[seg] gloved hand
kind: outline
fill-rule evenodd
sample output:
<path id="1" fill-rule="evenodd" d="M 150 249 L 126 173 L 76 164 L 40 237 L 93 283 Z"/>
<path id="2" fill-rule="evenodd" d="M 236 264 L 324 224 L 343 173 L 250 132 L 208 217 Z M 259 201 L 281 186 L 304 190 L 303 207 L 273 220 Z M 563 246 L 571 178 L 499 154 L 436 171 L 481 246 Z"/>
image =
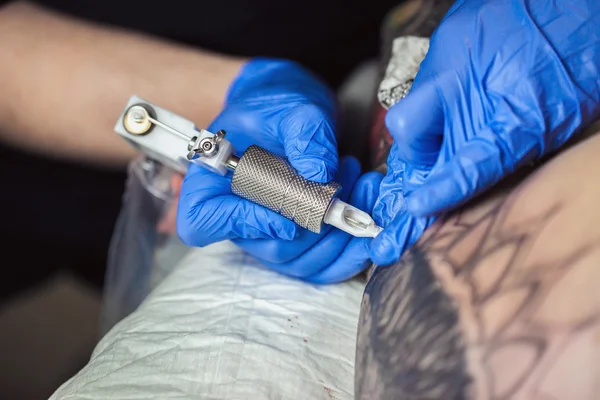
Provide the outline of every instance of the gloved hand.
<path id="1" fill-rule="evenodd" d="M 582 128 L 600 117 L 600 3 L 596 0 L 557 0 L 550 2 L 539 0 L 457 0 L 432 37 L 428 54 L 422 64 L 408 96 L 390 109 L 386 117 L 386 124 L 397 145 L 395 157 L 404 163 L 402 170 L 401 196 L 407 212 L 416 217 L 427 216 L 449 210 L 476 195 L 519 167 L 560 147 Z M 392 262 L 400 253 L 391 249 L 400 245 L 399 225 L 396 221 L 373 241 L 372 254 L 374 261 L 384 264 Z M 386 226 L 396 215 L 392 213 L 384 216 Z"/>
<path id="2" fill-rule="evenodd" d="M 399 147 L 395 141 L 390 150 L 387 162 L 387 172 L 380 186 L 380 192 L 374 206 L 372 215 L 376 223 L 385 228 L 372 242 L 370 248 L 370 258 L 375 264 L 384 266 L 396 261 L 407 248 L 419 239 L 427 227 L 434 223 L 435 217 L 417 217 L 407 212 L 405 196 L 411 193 L 413 189 L 423 182 L 425 172 L 423 170 L 413 169 L 397 156 Z"/>
<path id="3" fill-rule="evenodd" d="M 305 178 L 320 182 L 329 182 L 337 173 L 338 159 L 335 132 L 336 121 L 334 96 L 324 84 L 296 63 L 280 60 L 258 58 L 250 61 L 244 66 L 229 90 L 223 111 L 219 114 L 208 129 L 213 132 L 222 129 L 227 130 L 227 138 L 233 145 L 240 156 L 250 145 L 255 144 L 288 158 L 291 163 Z M 222 177 L 196 165 L 192 165 L 187 172 L 181 189 L 177 217 L 177 231 L 183 242 L 191 246 L 203 246 L 219 241 L 238 238 L 251 239 L 275 239 L 292 240 L 300 229 L 291 221 L 267 209 L 232 194 L 230 187 L 230 177 Z"/>
<path id="4" fill-rule="evenodd" d="M 234 239 L 234 243 L 257 258 L 263 264 L 271 269 L 286 275 L 291 276 L 315 283 L 333 283 L 346 280 L 361 272 L 370 265 L 369 258 L 369 249 L 372 238 L 356 238 L 342 231 L 324 224 L 322 231 L 319 235 L 298 227 L 297 236 L 292 242 L 279 239 Z M 342 160 L 336 181 L 342 185 L 341 199 L 346 201 L 364 211 L 370 213 L 379 193 L 379 187 L 383 176 L 379 173 L 372 171 L 360 177 L 360 166 L 356 159 L 348 157 Z"/>

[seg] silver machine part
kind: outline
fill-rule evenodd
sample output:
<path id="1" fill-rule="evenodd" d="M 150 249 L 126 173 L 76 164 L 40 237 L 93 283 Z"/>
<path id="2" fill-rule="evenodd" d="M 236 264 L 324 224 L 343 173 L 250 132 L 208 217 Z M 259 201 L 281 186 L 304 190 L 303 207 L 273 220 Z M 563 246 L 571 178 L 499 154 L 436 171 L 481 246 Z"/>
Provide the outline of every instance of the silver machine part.
<path id="1" fill-rule="evenodd" d="M 243 154 L 236 166 L 232 178 L 231 185 L 232 193 L 261 205 L 291 220 L 300 226 L 316 233 L 320 233 L 324 217 L 332 200 L 338 193 L 342 186 L 335 182 L 322 184 L 307 180 L 298 173 L 287 160 L 275 154 L 256 145 L 251 145 Z"/>
<path id="2" fill-rule="evenodd" d="M 231 142 L 225 139 L 226 132 L 222 130 L 215 133 L 202 129 L 198 130 L 193 122 L 150 103 L 136 96 L 132 96 L 115 127 L 115 132 L 123 137 L 135 147 L 142 150 L 150 157 L 184 174 L 190 163 L 195 163 L 224 177 L 232 170 L 231 188 L 233 193 L 239 196 L 271 210 L 289 219 L 304 228 L 320 234 L 323 224 L 329 224 L 356 237 L 376 237 L 382 230 L 374 221 L 370 215 L 337 198 L 342 187 L 335 181 L 324 184 L 307 180 L 298 173 L 286 159 L 256 145 L 250 146 L 239 159 Z M 188 155 L 183 157 L 185 149 Z"/>

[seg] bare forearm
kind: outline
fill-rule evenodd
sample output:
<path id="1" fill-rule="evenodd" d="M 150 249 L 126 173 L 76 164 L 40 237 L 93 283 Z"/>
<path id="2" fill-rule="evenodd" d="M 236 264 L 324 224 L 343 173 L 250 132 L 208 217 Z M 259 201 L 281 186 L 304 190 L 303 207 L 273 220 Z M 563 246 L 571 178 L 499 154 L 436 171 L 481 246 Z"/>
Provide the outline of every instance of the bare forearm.
<path id="1" fill-rule="evenodd" d="M 113 132 L 114 123 L 130 95 L 136 94 L 193 120 L 200 126 L 206 126 L 220 110 L 227 88 L 244 60 L 202 52 L 133 33 L 90 24 L 55 14 L 20 1 L 0 9 L 0 139 L 17 146 L 62 157 L 115 166 L 124 165 L 134 154 L 130 147 Z"/>

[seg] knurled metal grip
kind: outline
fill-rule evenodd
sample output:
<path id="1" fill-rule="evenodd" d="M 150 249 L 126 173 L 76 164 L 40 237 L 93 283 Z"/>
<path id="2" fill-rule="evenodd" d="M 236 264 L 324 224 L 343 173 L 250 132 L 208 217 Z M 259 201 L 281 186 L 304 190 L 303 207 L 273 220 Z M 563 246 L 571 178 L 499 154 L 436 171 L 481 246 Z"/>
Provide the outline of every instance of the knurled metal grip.
<path id="1" fill-rule="evenodd" d="M 316 233 L 320 233 L 325 214 L 331 201 L 338 193 L 342 186 L 335 182 L 323 184 L 307 180 L 298 173 L 286 159 L 253 144 L 244 153 L 238 163 L 232 176 L 231 187 L 233 193 L 271 210 L 293 221 L 300 226 Z"/>

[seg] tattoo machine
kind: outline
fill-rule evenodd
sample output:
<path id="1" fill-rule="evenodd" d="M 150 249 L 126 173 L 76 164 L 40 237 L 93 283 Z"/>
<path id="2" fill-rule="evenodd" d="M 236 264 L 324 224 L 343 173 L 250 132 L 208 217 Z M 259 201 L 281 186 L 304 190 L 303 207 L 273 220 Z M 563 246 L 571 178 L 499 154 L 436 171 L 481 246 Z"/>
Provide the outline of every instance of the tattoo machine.
<path id="1" fill-rule="evenodd" d="M 249 146 L 240 157 L 236 156 L 234 146 L 225 139 L 226 131 L 220 130 L 214 134 L 204 129 L 196 129 L 194 123 L 146 101 L 136 96 L 132 96 L 115 126 L 115 131 L 135 147 L 143 151 L 150 157 L 184 174 L 190 163 L 195 163 L 215 173 L 225 176 L 232 170 L 231 189 L 234 194 L 267 208 L 289 219 L 304 228 L 319 234 L 323 223 L 332 225 L 356 237 L 376 237 L 383 228 L 377 226 L 369 214 L 338 199 L 341 187 L 336 181 L 323 184 L 307 180 L 298 173 L 286 159 L 256 145 Z"/>

